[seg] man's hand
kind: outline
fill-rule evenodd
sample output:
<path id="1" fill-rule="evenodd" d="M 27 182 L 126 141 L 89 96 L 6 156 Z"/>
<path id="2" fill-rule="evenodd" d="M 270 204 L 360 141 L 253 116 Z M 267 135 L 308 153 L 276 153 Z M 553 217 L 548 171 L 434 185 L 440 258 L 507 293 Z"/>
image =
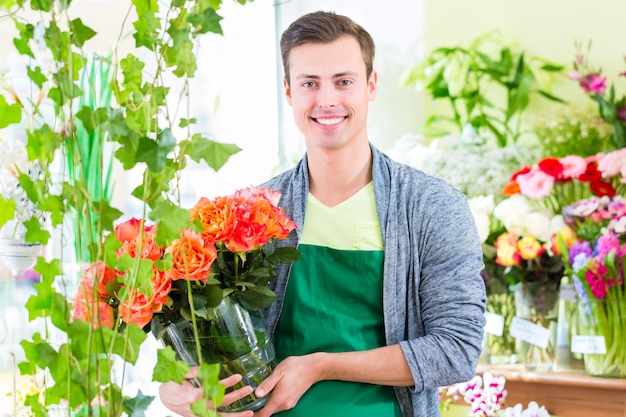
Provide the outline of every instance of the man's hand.
<path id="1" fill-rule="evenodd" d="M 181 384 L 171 382 L 163 383 L 159 388 L 159 396 L 161 401 L 167 408 L 183 417 L 196 417 L 190 408 L 190 404 L 202 399 L 202 389 L 194 387 L 189 380 L 197 377 L 197 367 L 193 367 L 185 377 L 187 379 Z M 245 386 L 232 392 L 226 394 L 223 402 L 218 406 L 224 406 L 232 403 L 251 394 L 252 390 L 251 386 Z M 240 382 L 242 378 L 238 373 L 218 381 L 228 388 Z M 253 411 L 244 411 L 236 413 L 218 413 L 222 416 L 235 417 L 253 417 Z M 209 400 L 207 404 L 208 409 L 213 407 Z"/>
<path id="2" fill-rule="evenodd" d="M 309 355 L 288 357 L 277 366 L 268 377 L 259 385 L 255 391 L 256 397 L 262 397 L 271 392 L 271 395 L 266 405 L 255 413 L 255 417 L 268 417 L 278 412 L 293 408 L 308 389 L 314 384 L 322 379 L 322 375 L 320 363 L 316 358 L 317 354 L 311 354 Z"/>

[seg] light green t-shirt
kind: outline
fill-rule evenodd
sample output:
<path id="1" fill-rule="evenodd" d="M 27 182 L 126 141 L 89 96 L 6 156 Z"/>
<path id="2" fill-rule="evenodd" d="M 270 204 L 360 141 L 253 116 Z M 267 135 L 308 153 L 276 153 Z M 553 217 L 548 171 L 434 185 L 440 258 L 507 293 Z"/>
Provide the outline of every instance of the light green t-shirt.
<path id="1" fill-rule="evenodd" d="M 299 247 L 302 255 L 292 267 L 283 307 L 274 338 L 278 361 L 288 356 L 307 354 L 316 351 L 336 352 L 364 350 L 384 346 L 382 299 L 383 246 L 372 186 L 371 182 L 351 198 L 334 207 L 327 207 L 309 194 L 305 219 Z M 401 415 L 392 387 L 340 381 L 323 381 L 316 384 L 304 394 L 294 409 L 276 414 L 281 417 L 361 417 L 365 416 L 400 417 Z"/>

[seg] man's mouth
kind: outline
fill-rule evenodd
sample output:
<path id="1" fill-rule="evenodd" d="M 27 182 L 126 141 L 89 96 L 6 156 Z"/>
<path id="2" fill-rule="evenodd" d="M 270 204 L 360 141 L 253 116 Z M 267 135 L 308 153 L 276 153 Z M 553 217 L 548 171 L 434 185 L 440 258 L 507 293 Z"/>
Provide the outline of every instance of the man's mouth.
<path id="1" fill-rule="evenodd" d="M 340 123 L 344 120 L 345 120 L 345 117 L 335 117 L 331 118 L 314 118 L 315 121 L 320 124 L 328 126 L 334 125 Z"/>

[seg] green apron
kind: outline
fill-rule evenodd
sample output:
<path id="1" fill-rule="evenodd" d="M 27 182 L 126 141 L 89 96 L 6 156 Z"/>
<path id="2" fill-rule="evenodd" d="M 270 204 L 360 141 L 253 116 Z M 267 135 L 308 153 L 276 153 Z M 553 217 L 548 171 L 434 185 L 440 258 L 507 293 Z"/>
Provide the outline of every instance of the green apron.
<path id="1" fill-rule="evenodd" d="M 383 252 L 376 250 L 342 250 L 307 244 L 299 244 L 302 255 L 292 267 L 283 307 L 274 337 L 278 361 L 282 360 L 288 356 L 302 355 L 317 351 L 336 352 L 365 350 L 384 346 L 382 299 L 382 280 Z M 276 414 L 281 417 L 361 417 L 366 416 L 393 417 L 401 415 L 392 387 L 341 381 L 322 381 L 311 387 L 303 396 L 294 409 Z"/>

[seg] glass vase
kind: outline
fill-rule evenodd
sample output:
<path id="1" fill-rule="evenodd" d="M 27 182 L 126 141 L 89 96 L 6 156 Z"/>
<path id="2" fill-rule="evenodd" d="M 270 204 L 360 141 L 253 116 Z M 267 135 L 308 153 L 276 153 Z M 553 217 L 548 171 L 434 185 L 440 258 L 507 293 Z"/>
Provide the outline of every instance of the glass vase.
<path id="1" fill-rule="evenodd" d="M 607 301 L 593 298 L 579 301 L 578 312 L 578 334 L 574 337 L 572 350 L 583 354 L 585 372 L 590 375 L 601 377 L 622 378 L 626 377 L 626 300 L 615 300 Z"/>
<path id="2" fill-rule="evenodd" d="M 520 361 L 527 370 L 544 372 L 554 370 L 556 363 L 556 335 L 558 315 L 558 284 L 545 283 L 534 283 L 521 283 L 515 290 L 515 301 L 516 315 L 511 326 L 511 333 L 517 340 L 517 349 Z"/>
<path id="3" fill-rule="evenodd" d="M 557 363 L 556 367 L 565 370 L 584 370 L 583 354 L 572 351 L 572 339 L 578 332 L 578 301 L 576 291 L 570 276 L 564 276 L 561 281 L 559 293 L 559 305 L 556 342 L 557 346 L 556 359 Z"/>
<path id="4" fill-rule="evenodd" d="M 502 293 L 488 294 L 486 307 L 487 315 L 487 324 L 485 327 L 485 342 L 486 358 L 488 363 L 494 365 L 513 364 L 517 363 L 516 340 L 510 333 L 510 327 L 515 314 L 514 292 L 507 291 Z"/>
<path id="5" fill-rule="evenodd" d="M 247 385 L 255 389 L 272 371 L 276 365 L 275 352 L 265 323 L 259 313 L 246 310 L 243 306 L 231 297 L 226 297 L 213 311 L 214 317 L 208 321 L 198 319 L 197 326 L 202 358 L 205 363 L 219 363 L 221 367 L 220 379 L 235 374 L 241 374 L 243 379 L 229 390 L 234 390 Z M 182 330 L 170 323 L 166 328 L 161 340 L 175 350 L 179 359 L 185 361 L 193 367 L 200 364 L 194 336 L 193 328 L 190 324 Z M 258 410 L 268 401 L 269 395 L 259 398 L 251 394 L 229 405 L 218 409 L 223 412 L 236 412 L 246 410 Z"/>

